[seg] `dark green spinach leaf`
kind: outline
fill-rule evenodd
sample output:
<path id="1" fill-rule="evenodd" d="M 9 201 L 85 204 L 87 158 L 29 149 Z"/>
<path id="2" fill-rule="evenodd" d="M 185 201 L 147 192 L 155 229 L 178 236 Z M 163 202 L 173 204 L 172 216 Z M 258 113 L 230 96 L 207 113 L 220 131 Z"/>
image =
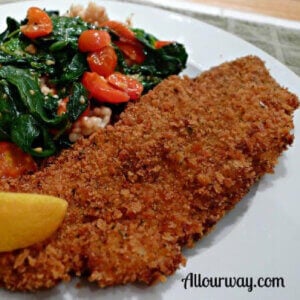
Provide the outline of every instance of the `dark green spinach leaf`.
<path id="1" fill-rule="evenodd" d="M 60 84 L 68 82 L 74 82 L 79 79 L 82 75 L 88 68 L 87 62 L 86 59 L 86 55 L 82 53 L 76 53 L 73 57 L 70 63 L 63 68 L 63 72 L 60 78 L 59 79 Z"/>
<path id="2" fill-rule="evenodd" d="M 21 99 L 27 110 L 27 112 L 32 114 L 36 118 L 42 122 L 48 125 L 58 125 L 66 121 L 66 116 L 56 116 L 50 119 L 45 110 L 44 106 L 45 100 L 45 96 L 41 92 L 39 87 L 38 80 L 36 75 L 30 73 L 29 71 L 11 66 L 3 66 L 0 70 L 0 78 L 6 79 L 9 83 L 15 86 L 18 90 Z"/>
<path id="3" fill-rule="evenodd" d="M 73 50 L 77 50 L 78 46 L 77 42 L 80 34 L 84 31 L 93 27 L 92 25 L 85 22 L 79 17 L 74 18 L 70 18 L 65 16 L 58 16 L 54 15 L 51 17 L 53 25 L 53 32 L 49 36 L 37 39 L 37 42 L 42 45 L 44 43 L 48 45 L 52 51 L 60 51 L 68 46 L 70 46 Z M 61 46 L 57 48 L 54 45 L 60 42 Z"/>
<path id="4" fill-rule="evenodd" d="M 87 93 L 85 89 L 81 83 L 75 83 L 74 85 L 73 92 L 69 99 L 69 101 L 67 105 L 67 113 L 69 117 L 69 120 L 72 122 L 76 121 L 78 118 L 88 106 L 88 102 Z"/>
<path id="5" fill-rule="evenodd" d="M 11 130 L 11 138 L 13 142 L 26 152 L 36 157 L 47 157 L 53 155 L 56 151 L 56 147 L 51 136 L 49 134 L 46 128 L 40 124 L 34 119 L 32 115 L 28 114 L 22 114 L 14 120 Z"/>
<path id="6" fill-rule="evenodd" d="M 6 20 L 7 27 L 5 31 L 0 34 L 0 43 L 2 43 L 16 32 L 18 32 L 20 27 L 20 23 L 18 22 L 14 19 L 10 17 L 7 17 Z"/>

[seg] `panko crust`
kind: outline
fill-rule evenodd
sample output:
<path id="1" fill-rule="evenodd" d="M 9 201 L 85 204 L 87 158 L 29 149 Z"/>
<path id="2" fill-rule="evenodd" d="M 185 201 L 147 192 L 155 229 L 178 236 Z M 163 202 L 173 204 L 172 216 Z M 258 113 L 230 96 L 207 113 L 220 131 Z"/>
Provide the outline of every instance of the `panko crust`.
<path id="1" fill-rule="evenodd" d="M 133 282 L 142 282 L 149 284 L 172 274 L 186 261 L 181 252 L 184 245 L 190 246 L 212 229 L 215 223 L 245 195 L 253 184 L 267 172 L 272 172 L 280 154 L 292 143 L 293 113 L 298 106 L 297 97 L 277 84 L 269 74 L 262 61 L 258 57 L 248 56 L 212 69 L 193 79 L 171 76 L 142 98 L 138 103 L 130 104 L 114 127 L 110 126 L 87 139 L 79 141 L 72 149 L 63 151 L 59 156 L 37 173 L 14 180 L 0 180 L 1 190 L 49 194 L 67 199 L 69 206 L 65 220 L 57 232 L 46 241 L 21 250 L 0 254 L 0 286 L 13 290 L 31 291 L 51 287 L 63 280 L 68 280 L 73 276 L 85 276 L 102 287 Z"/>

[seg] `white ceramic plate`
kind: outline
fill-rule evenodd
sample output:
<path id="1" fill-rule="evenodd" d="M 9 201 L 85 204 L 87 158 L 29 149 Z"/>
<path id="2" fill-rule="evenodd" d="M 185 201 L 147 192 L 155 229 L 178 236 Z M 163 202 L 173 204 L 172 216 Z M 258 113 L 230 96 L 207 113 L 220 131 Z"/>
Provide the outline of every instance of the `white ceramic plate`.
<path id="1" fill-rule="evenodd" d="M 237 206 L 234 210 L 225 217 L 211 234 L 199 242 L 193 250 L 185 250 L 185 254 L 188 259 L 186 267 L 179 270 L 163 284 L 150 287 L 131 285 L 101 289 L 88 284 L 79 289 L 75 287 L 77 279 L 68 284 L 61 284 L 53 289 L 33 294 L 11 293 L 1 290 L 0 299 L 129 299 L 225 299 L 300 299 L 299 279 L 300 275 L 300 265 L 299 261 L 300 245 L 299 233 L 300 229 L 300 204 L 297 199 L 300 194 L 299 172 L 300 168 L 300 122 L 299 110 L 295 116 L 295 141 L 292 147 L 281 157 L 274 174 L 265 176 Z M 300 79 L 283 65 L 262 51 L 234 36 L 202 22 L 166 11 L 123 2 L 97 0 L 96 2 L 105 6 L 111 18 L 123 21 L 129 16 L 133 15 L 133 23 L 135 27 L 143 28 L 163 40 L 176 40 L 185 44 L 189 54 L 188 69 L 184 72 L 192 76 L 219 63 L 250 54 L 256 54 L 264 60 L 271 73 L 281 85 L 300 95 Z M 245 288 L 208 287 L 184 289 L 181 279 L 191 272 L 200 274 L 204 277 L 253 277 L 253 281 L 260 277 L 283 277 L 285 287 L 275 288 L 255 288 L 251 293 Z M 25 16 L 27 8 L 33 5 L 48 9 L 58 9 L 62 12 L 66 11 L 72 2 L 85 4 L 89 1 L 80 0 L 48 1 L 28 1 L 0 6 L 1 19 L 0 23 L 1 31 L 5 28 L 5 16 L 12 16 L 20 20 Z"/>

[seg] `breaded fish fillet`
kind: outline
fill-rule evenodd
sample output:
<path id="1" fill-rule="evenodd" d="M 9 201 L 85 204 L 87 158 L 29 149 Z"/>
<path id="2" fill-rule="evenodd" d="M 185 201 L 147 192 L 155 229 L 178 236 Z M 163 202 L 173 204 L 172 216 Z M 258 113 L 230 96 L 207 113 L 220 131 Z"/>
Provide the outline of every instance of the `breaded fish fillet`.
<path id="1" fill-rule="evenodd" d="M 241 199 L 261 176 L 268 172 L 272 172 L 279 156 L 293 141 L 293 136 L 290 132 L 293 127 L 292 115 L 298 104 L 297 97 L 278 85 L 270 76 L 262 61 L 255 57 L 245 57 L 212 69 L 193 79 L 172 76 L 161 84 L 135 104 L 130 104 L 117 124 L 95 134 L 87 140 L 82 140 L 71 149 L 65 151 L 37 173 L 14 180 L 0 180 L 1 190 L 49 194 L 66 199 L 69 203 L 67 215 L 60 229 L 48 240 L 25 249 L 0 254 L 0 286 L 13 290 L 33 290 L 52 287 L 62 280 L 69 280 L 72 275 L 88 277 L 90 281 L 98 283 L 101 287 L 138 281 L 150 283 L 173 273 L 185 260 L 181 252 L 184 245 L 191 245 L 209 231 L 217 221 Z"/>

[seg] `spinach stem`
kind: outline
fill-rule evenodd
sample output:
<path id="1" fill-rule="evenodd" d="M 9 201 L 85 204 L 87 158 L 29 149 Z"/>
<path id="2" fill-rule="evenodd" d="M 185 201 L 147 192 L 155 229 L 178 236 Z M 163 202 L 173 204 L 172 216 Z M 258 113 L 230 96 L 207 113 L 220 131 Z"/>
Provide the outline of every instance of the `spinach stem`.
<path id="1" fill-rule="evenodd" d="M 18 34 L 20 31 L 20 29 L 16 29 L 16 30 L 10 33 L 7 37 L 7 39 L 11 38 Z"/>

